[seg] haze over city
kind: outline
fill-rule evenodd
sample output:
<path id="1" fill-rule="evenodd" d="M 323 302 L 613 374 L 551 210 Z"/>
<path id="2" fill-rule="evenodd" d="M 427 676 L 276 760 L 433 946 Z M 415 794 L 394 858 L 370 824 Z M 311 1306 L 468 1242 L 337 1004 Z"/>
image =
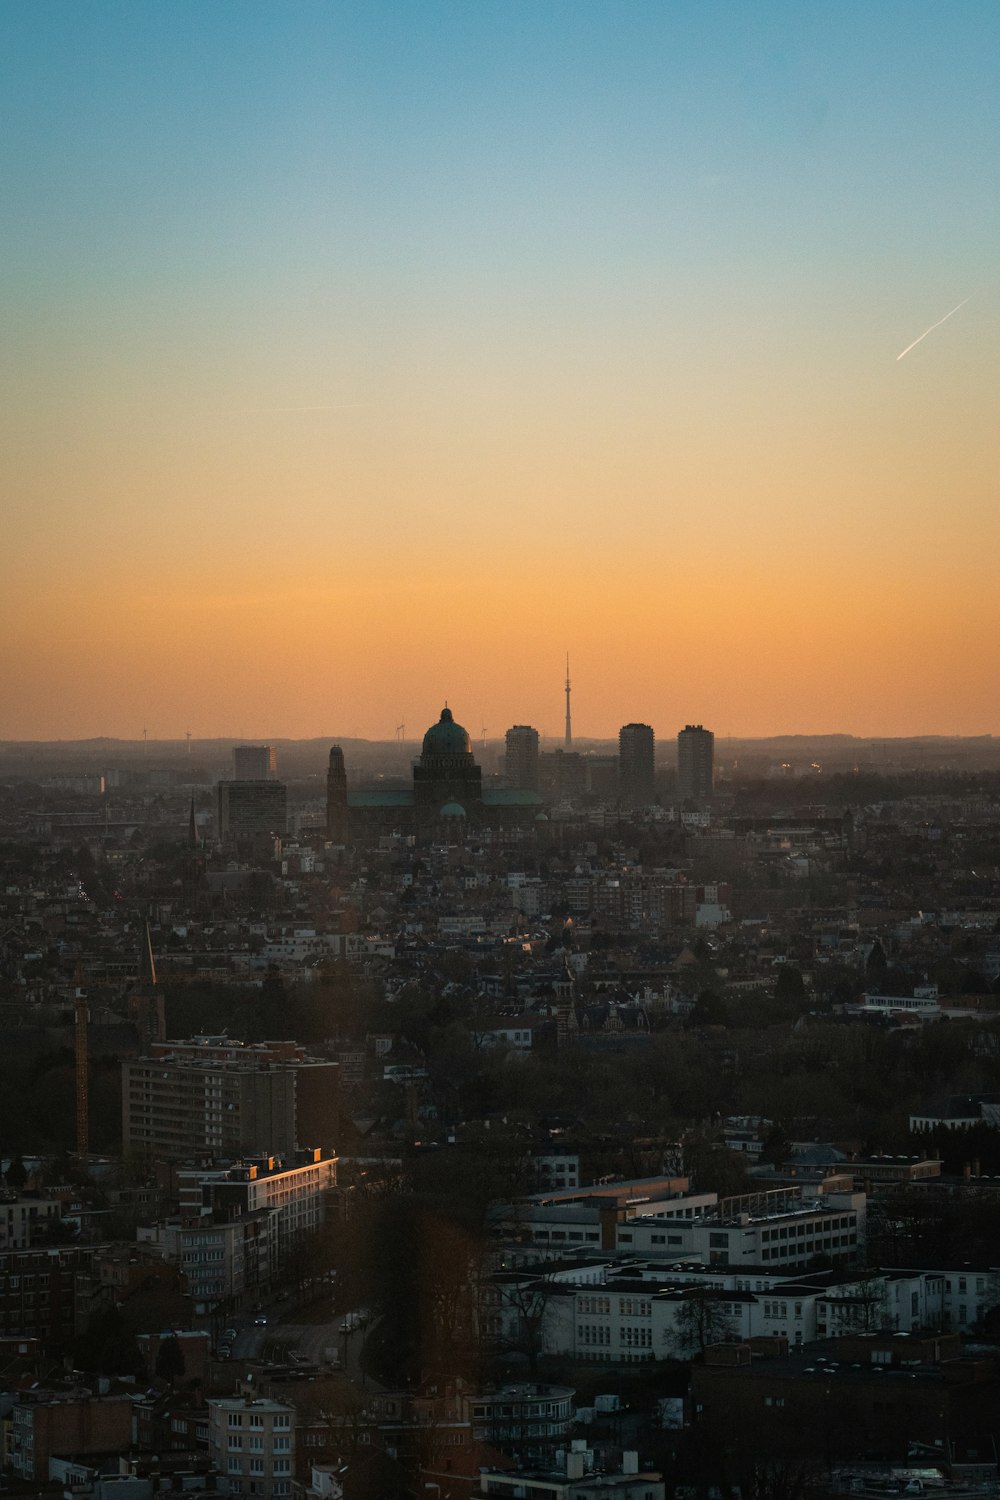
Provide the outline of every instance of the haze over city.
<path id="1" fill-rule="evenodd" d="M 608 737 L 637 717 L 668 738 L 688 720 L 737 736 L 840 731 L 873 736 L 999 733 L 996 551 L 998 8 L 988 3 L 857 6 L 702 4 L 96 4 L 44 3 L 3 8 L 4 323 L 0 420 L 5 526 L 0 572 L 5 687 L 0 739 L 215 735 L 392 737 L 400 722 L 421 729 L 447 698 L 473 732 L 527 722 L 558 736 L 565 650 L 571 650 L 577 734 Z"/>

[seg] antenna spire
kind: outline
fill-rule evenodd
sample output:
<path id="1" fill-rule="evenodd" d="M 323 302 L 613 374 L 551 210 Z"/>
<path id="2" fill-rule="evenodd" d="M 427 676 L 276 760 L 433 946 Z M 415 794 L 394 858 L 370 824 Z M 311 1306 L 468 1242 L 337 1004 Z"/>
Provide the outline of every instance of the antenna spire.
<path id="1" fill-rule="evenodd" d="M 567 651 L 566 660 L 566 670 L 565 689 L 566 703 L 565 726 L 565 738 L 564 747 L 567 752 L 572 750 L 571 696 L 571 684 L 569 664 L 569 655 Z"/>

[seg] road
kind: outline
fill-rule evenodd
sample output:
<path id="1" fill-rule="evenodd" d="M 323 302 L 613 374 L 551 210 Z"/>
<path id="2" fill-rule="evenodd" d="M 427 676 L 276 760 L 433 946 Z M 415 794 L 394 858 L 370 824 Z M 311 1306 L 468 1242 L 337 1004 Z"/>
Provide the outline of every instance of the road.
<path id="1" fill-rule="evenodd" d="M 243 1319 L 234 1321 L 233 1326 L 237 1328 L 237 1337 L 232 1346 L 232 1362 L 259 1360 L 287 1363 L 292 1352 L 302 1355 L 309 1363 L 320 1365 L 327 1363 L 327 1350 L 338 1349 L 343 1371 L 353 1381 L 365 1384 L 366 1380 L 360 1362 L 365 1330 L 357 1329 L 352 1333 L 342 1333 L 340 1328 L 346 1314 L 338 1313 L 322 1323 L 280 1322 L 280 1315 L 269 1314 L 266 1326 L 258 1326 Z"/>

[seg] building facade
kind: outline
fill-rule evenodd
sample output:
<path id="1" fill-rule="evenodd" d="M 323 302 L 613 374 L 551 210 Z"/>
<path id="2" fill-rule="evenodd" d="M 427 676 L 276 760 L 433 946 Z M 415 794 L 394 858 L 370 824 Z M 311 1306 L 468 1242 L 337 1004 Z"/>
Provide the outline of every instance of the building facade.
<path id="1" fill-rule="evenodd" d="M 678 759 L 678 795 L 680 800 L 698 802 L 710 799 L 714 788 L 714 734 L 700 725 L 687 725 L 677 736 Z"/>
<path id="2" fill-rule="evenodd" d="M 265 745 L 261 746 L 239 746 L 233 748 L 233 779 L 238 782 L 245 781 L 274 780 L 277 774 L 277 752 L 274 746 Z"/>
<path id="3" fill-rule="evenodd" d="M 20 1479 L 34 1483 L 47 1483 L 49 1476 L 49 1458 L 55 1456 L 79 1456 L 127 1449 L 131 1441 L 132 1401 L 128 1395 L 96 1396 L 89 1391 L 56 1391 L 37 1388 L 17 1393 L 11 1419 L 11 1437 L 8 1458 L 11 1469 Z"/>
<path id="4" fill-rule="evenodd" d="M 325 1221 L 332 1206 L 332 1195 L 337 1183 L 337 1158 L 318 1149 L 299 1151 L 287 1159 L 267 1155 L 215 1169 L 181 1168 L 177 1171 L 181 1216 L 224 1214 L 249 1215 L 264 1209 L 275 1213 L 278 1258 L 283 1258 L 297 1240 L 316 1232 Z"/>
<path id="5" fill-rule="evenodd" d="M 652 803 L 654 796 L 655 758 L 655 736 L 651 726 L 641 723 L 631 723 L 621 727 L 619 734 L 619 751 L 618 766 L 620 794 L 624 802 L 634 806 L 641 806 Z"/>
<path id="6" fill-rule="evenodd" d="M 539 733 L 532 726 L 516 725 L 507 730 L 505 736 L 505 778 L 507 787 L 535 791 L 539 791 Z"/>
<path id="7" fill-rule="evenodd" d="M 243 1396 L 209 1401 L 209 1456 L 219 1475 L 218 1484 L 222 1495 L 258 1497 L 262 1500 L 273 1500 L 291 1494 L 295 1463 L 294 1408 L 281 1402 L 264 1399 L 250 1391 Z"/>
<path id="8" fill-rule="evenodd" d="M 196 1157 L 293 1156 L 299 1145 L 333 1147 L 338 1126 L 337 1063 L 308 1057 L 299 1044 L 279 1042 L 244 1045 L 225 1038 L 201 1038 L 153 1045 L 152 1056 L 122 1061 L 123 1147 L 145 1159 L 181 1160 Z"/>
<path id="9" fill-rule="evenodd" d="M 285 835 L 287 828 L 287 788 L 283 783 L 272 780 L 219 781 L 217 789 L 218 834 L 222 845 L 237 848 L 263 846 L 268 840 Z"/>

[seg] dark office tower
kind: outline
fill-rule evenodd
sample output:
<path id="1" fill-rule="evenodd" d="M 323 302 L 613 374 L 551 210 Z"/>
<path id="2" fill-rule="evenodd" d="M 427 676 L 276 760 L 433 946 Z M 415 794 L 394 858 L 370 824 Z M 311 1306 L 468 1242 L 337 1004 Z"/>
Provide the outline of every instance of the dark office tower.
<path id="1" fill-rule="evenodd" d="M 285 836 L 287 816 L 287 790 L 284 784 L 274 781 L 255 780 L 218 782 L 218 828 L 220 841 L 227 847 L 254 847 L 261 853 L 276 837 Z"/>
<path id="2" fill-rule="evenodd" d="M 654 793 L 655 743 L 654 731 L 650 726 L 642 723 L 632 723 L 622 726 L 619 735 L 619 786 L 622 800 L 632 805 L 643 806 L 652 802 Z"/>
<path id="3" fill-rule="evenodd" d="M 275 780 L 277 772 L 277 758 L 275 746 L 239 746 L 233 748 L 233 779 L 237 781 Z"/>
<path id="4" fill-rule="evenodd" d="M 348 841 L 348 822 L 347 783 L 344 757 L 341 747 L 335 746 L 330 750 L 327 778 L 327 838 L 335 845 L 346 845 Z"/>
<path id="5" fill-rule="evenodd" d="M 678 735 L 678 795 L 681 801 L 702 801 L 711 798 L 713 792 L 714 772 L 714 734 L 700 725 L 687 725 Z"/>
<path id="6" fill-rule="evenodd" d="M 535 791 L 539 790 L 539 733 L 532 726 L 514 725 L 505 732 L 505 777 L 508 788 Z"/>

